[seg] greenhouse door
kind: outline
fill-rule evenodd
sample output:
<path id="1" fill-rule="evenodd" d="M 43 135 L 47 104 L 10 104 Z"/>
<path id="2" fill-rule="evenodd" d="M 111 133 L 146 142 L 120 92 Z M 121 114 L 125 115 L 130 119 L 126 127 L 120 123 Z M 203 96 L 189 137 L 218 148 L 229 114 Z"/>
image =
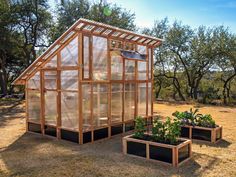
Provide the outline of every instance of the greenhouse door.
<path id="1" fill-rule="evenodd" d="M 57 71 L 51 70 L 45 70 L 44 72 L 43 70 L 44 84 L 43 82 L 44 90 L 44 105 L 44 134 L 51 136 L 57 136 L 57 121 L 58 113 L 57 109 L 58 101 L 57 82 Z"/>

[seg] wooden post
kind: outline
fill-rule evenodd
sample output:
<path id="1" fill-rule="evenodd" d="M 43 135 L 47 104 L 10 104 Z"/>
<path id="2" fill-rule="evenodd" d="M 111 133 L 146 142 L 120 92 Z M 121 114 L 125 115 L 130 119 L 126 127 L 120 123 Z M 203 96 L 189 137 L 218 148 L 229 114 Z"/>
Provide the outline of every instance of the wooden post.
<path id="1" fill-rule="evenodd" d="M 78 38 L 79 47 L 78 48 L 78 55 L 79 53 L 78 59 L 79 69 L 78 73 L 79 77 L 78 88 L 78 92 L 79 110 L 78 108 L 79 112 L 79 117 L 78 115 L 79 122 L 78 120 L 79 124 L 79 130 L 78 128 L 79 136 L 79 144 L 83 144 L 83 120 L 82 103 L 83 103 L 82 100 L 82 82 L 81 82 L 83 78 L 82 75 L 83 77 L 83 66 L 82 68 L 83 60 L 83 38 L 82 33 L 79 33 Z"/>
<path id="2" fill-rule="evenodd" d="M 108 87 L 108 137 L 111 137 L 111 91 L 112 93 L 111 86 L 111 82 L 109 82 Z M 108 81 L 111 81 L 111 60 L 110 47 L 110 43 L 108 38 L 107 41 L 107 54 L 108 58 L 107 56 L 108 60 Z"/>
<path id="3" fill-rule="evenodd" d="M 40 103 L 41 107 L 40 112 L 41 117 L 40 115 L 41 119 L 40 121 L 41 127 L 41 131 L 44 136 L 45 133 L 44 127 L 45 123 L 45 116 L 44 112 L 45 108 L 44 109 L 45 104 L 44 99 L 44 91 L 45 93 L 44 86 L 44 71 L 42 70 L 40 70 L 40 97 L 41 105 Z"/>
<path id="4" fill-rule="evenodd" d="M 149 145 L 150 147 L 149 143 L 146 143 L 146 157 L 149 161 L 150 157 L 150 154 L 149 151 L 150 153 L 149 149 Z"/>
<path id="5" fill-rule="evenodd" d="M 26 123 L 25 121 L 26 125 L 26 132 L 28 132 L 28 124 L 29 120 L 28 105 L 28 83 L 26 80 L 25 91 L 25 101 L 26 99 L 25 104 L 26 118 Z"/>
<path id="6" fill-rule="evenodd" d="M 192 139 L 192 126 L 189 126 L 189 139 Z"/>
<path id="7" fill-rule="evenodd" d="M 61 139 L 61 134 L 60 130 L 61 126 L 61 90 L 60 92 L 61 88 L 61 69 L 60 71 L 61 63 L 61 56 L 59 51 L 57 54 L 57 94 L 58 92 L 57 101 L 57 115 L 58 113 L 57 120 L 57 138 L 60 139 Z"/>

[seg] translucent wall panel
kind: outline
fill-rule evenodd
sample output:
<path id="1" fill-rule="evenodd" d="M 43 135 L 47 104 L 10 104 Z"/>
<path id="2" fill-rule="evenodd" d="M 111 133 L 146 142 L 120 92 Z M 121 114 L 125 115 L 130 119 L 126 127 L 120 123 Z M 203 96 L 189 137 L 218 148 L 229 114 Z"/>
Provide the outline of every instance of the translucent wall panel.
<path id="1" fill-rule="evenodd" d="M 141 116 L 146 116 L 146 102 L 147 104 L 146 99 L 147 98 L 146 91 L 146 83 L 139 83 L 138 86 L 138 115 Z"/>
<path id="2" fill-rule="evenodd" d="M 51 125 L 55 125 L 56 127 L 57 121 L 57 92 L 55 91 L 46 91 L 44 96 L 45 100 L 45 123 Z"/>
<path id="3" fill-rule="evenodd" d="M 69 44 L 62 49 L 61 54 L 61 66 L 77 66 L 78 64 L 78 37 L 75 37 Z"/>
<path id="4" fill-rule="evenodd" d="M 95 127 L 99 127 L 108 125 L 108 88 L 106 84 L 94 84 L 93 87 L 93 113 L 94 125 Z"/>
<path id="5" fill-rule="evenodd" d="M 141 54 L 147 55 L 145 54 L 147 54 L 146 51 L 146 47 L 147 46 L 137 45 L 137 51 Z"/>
<path id="6" fill-rule="evenodd" d="M 47 89 L 57 89 L 57 71 L 45 71 L 44 74 L 44 87 Z"/>
<path id="7" fill-rule="evenodd" d="M 80 71 L 76 70 L 65 70 L 61 71 L 61 89 L 64 90 L 78 90 L 78 72 Z"/>
<path id="8" fill-rule="evenodd" d="M 112 90 L 111 97 L 111 122 L 113 123 L 122 122 L 122 104 L 123 106 L 122 96 L 123 84 L 117 83 L 113 83 L 111 86 L 111 92 Z"/>
<path id="9" fill-rule="evenodd" d="M 83 78 L 88 79 L 89 79 L 89 72 L 90 74 L 89 65 L 90 64 L 89 57 L 89 37 L 85 36 L 84 35 L 83 44 Z"/>
<path id="10" fill-rule="evenodd" d="M 57 66 L 57 55 L 54 56 L 54 57 L 50 59 L 48 63 L 46 63 L 44 67 L 49 68 L 56 68 Z"/>
<path id="11" fill-rule="evenodd" d="M 30 78 L 27 83 L 28 88 L 33 89 L 38 89 L 39 91 L 40 87 L 40 72 L 36 72 L 35 75 Z"/>
<path id="12" fill-rule="evenodd" d="M 32 90 L 28 90 L 27 93 L 28 93 L 27 97 L 28 101 L 28 115 L 29 121 L 31 121 L 35 122 L 40 123 L 40 115 L 41 105 L 40 96 L 40 92 L 35 90 L 34 91 Z"/>
<path id="13" fill-rule="evenodd" d="M 151 83 L 148 83 L 148 115 L 152 115 L 151 109 L 152 103 L 152 90 Z"/>
<path id="14" fill-rule="evenodd" d="M 135 61 L 129 60 L 125 60 L 125 80 L 135 80 Z"/>
<path id="15" fill-rule="evenodd" d="M 131 120 L 135 119 L 134 118 L 135 106 L 135 84 L 131 83 L 127 83 L 126 85 L 125 83 L 124 99 L 124 121 Z"/>
<path id="16" fill-rule="evenodd" d="M 123 59 L 118 52 L 113 51 L 112 53 L 111 51 L 111 79 L 114 80 L 121 80 L 123 79 L 122 75 L 123 77 Z"/>
<path id="17" fill-rule="evenodd" d="M 149 58 L 148 60 L 149 64 L 149 71 L 148 74 L 149 72 L 148 76 L 150 80 L 152 76 L 152 53 L 150 48 L 148 49 L 149 55 L 148 54 Z"/>
<path id="18" fill-rule="evenodd" d="M 147 76 L 146 69 L 147 65 L 146 67 L 146 62 L 143 62 L 139 61 L 138 64 L 138 80 L 146 80 Z"/>
<path id="19" fill-rule="evenodd" d="M 78 130 L 78 94 L 77 92 L 61 92 L 61 124 L 62 128 L 66 128 L 74 130 Z"/>
<path id="20" fill-rule="evenodd" d="M 93 36 L 93 79 L 96 80 L 107 80 L 107 39 L 105 38 Z"/>
<path id="21" fill-rule="evenodd" d="M 83 130 L 85 131 L 90 129 L 91 125 L 91 85 L 89 84 L 83 84 L 82 87 L 82 104 L 83 120 Z"/>

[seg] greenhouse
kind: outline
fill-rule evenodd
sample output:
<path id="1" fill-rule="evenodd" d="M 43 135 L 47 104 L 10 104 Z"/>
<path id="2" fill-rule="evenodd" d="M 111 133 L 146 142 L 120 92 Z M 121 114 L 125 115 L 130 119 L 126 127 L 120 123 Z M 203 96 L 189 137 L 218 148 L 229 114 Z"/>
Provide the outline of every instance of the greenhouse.
<path id="1" fill-rule="evenodd" d="M 26 99 L 26 119 L 27 131 L 55 137 L 66 140 L 82 144 L 113 136 L 134 129 L 134 118 L 137 116 L 143 116 L 148 121 L 153 117 L 153 49 L 161 44 L 162 40 L 151 36 L 143 35 L 101 23 L 85 19 L 79 19 L 21 74 L 14 82 L 15 85 L 25 85 Z"/>

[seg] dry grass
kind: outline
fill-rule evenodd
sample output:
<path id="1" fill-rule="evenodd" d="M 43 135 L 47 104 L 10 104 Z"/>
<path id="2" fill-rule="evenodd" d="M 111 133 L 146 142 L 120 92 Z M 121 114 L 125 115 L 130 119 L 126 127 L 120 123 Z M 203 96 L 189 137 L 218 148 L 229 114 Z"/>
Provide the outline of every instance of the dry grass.
<path id="1" fill-rule="evenodd" d="M 236 112 L 236 108 L 224 107 L 204 106 L 200 105 L 200 109 L 202 113 L 211 113 L 215 118 L 217 123 L 224 126 L 223 132 L 224 140 L 216 145 L 212 145 L 204 143 L 194 143 L 193 148 L 193 159 L 179 168 L 175 168 L 142 159 L 126 156 L 121 153 L 121 136 L 117 136 L 110 139 L 101 141 L 91 144 L 79 145 L 65 141 L 61 141 L 28 133 L 25 133 L 24 112 L 22 103 L 18 102 L 11 102 L 9 103 L 0 103 L 1 108 L 0 115 L 0 176 L 48 176 L 52 177 L 65 176 L 112 176 L 116 177 L 125 176 L 184 176 L 223 176 L 227 177 L 232 176 L 236 176 Z M 183 111 L 195 105 L 159 104 L 155 104 L 155 111 L 162 116 L 170 116 L 172 112 L 178 110 Z"/>

